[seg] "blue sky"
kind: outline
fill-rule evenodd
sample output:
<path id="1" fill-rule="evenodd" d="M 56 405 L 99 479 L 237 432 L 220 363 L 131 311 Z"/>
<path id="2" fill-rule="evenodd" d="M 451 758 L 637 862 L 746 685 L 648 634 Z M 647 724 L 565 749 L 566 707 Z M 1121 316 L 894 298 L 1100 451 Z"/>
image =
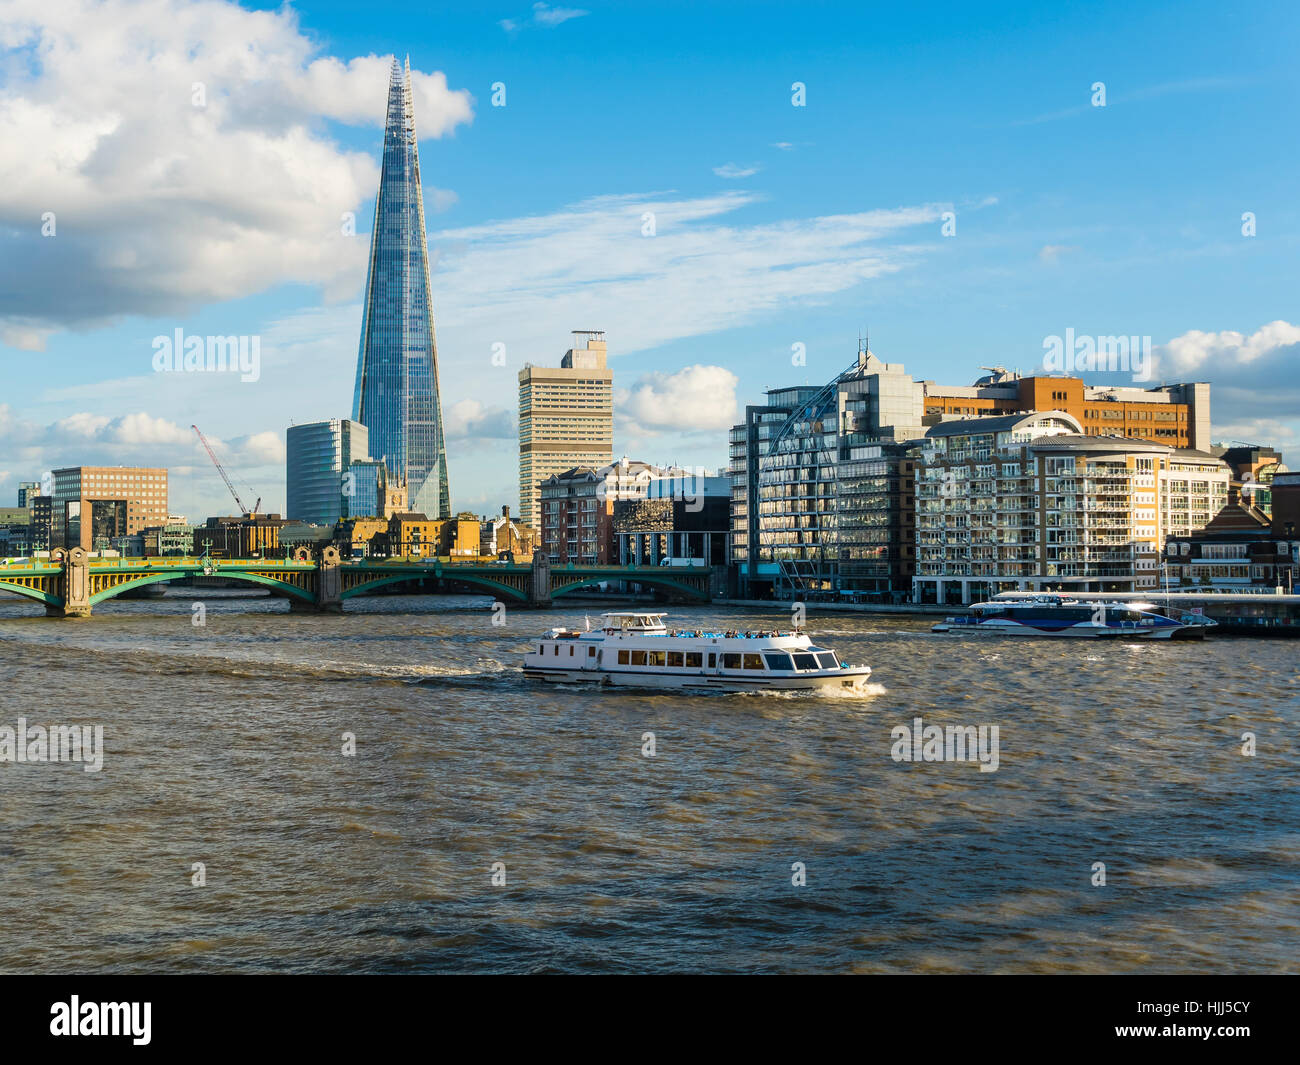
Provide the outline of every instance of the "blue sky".
<path id="1" fill-rule="evenodd" d="M 1150 335 L 1160 361 L 1156 380 L 1211 380 L 1216 436 L 1274 444 L 1300 465 L 1300 207 L 1296 206 L 1297 10 L 1293 4 L 603 4 L 292 4 L 0 0 L 0 360 L 0 499 L 46 468 L 78 462 L 147 462 L 172 468 L 172 508 L 195 518 L 231 508 L 187 427 L 196 421 L 269 506 L 283 506 L 283 429 L 293 421 L 348 415 L 383 115 L 386 55 L 410 53 L 415 82 L 454 507 L 485 511 L 516 501 L 515 374 L 524 361 L 556 363 L 573 328 L 606 329 L 619 392 L 616 449 L 643 459 L 722 465 L 729 418 L 769 387 L 830 378 L 853 358 L 859 329 L 869 326 L 873 350 L 921 378 L 968 384 L 989 363 L 1034 370 L 1050 334 Z M 152 338 L 174 332 L 261 337 L 262 369 L 258 382 L 151 372 Z M 342 213 L 356 213 L 356 237 L 341 234 Z M 806 85 L 806 107 L 792 107 L 792 83 Z M 806 346 L 807 366 L 790 365 L 794 343 Z M 492 344 L 506 345 L 506 367 L 492 365 Z M 956 213 L 956 235 L 942 235 L 943 213 Z M 492 107 L 493 84 L 505 83 L 505 107 Z M 46 211 L 58 221 L 54 237 L 39 232 Z M 1105 83 L 1106 107 L 1092 106 L 1095 82 Z M 1255 236 L 1243 236 L 1243 213 L 1254 213 Z"/>

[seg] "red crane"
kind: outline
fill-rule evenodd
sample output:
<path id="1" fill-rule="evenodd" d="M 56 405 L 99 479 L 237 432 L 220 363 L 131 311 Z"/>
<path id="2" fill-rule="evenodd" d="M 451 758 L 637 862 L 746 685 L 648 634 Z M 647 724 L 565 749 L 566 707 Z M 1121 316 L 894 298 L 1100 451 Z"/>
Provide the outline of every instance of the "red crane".
<path id="1" fill-rule="evenodd" d="M 226 486 L 231 493 L 242 515 L 247 517 L 251 514 L 256 514 L 260 507 L 261 499 L 260 495 L 251 511 L 245 507 L 224 469 L 204 436 L 197 426 L 192 424 L 191 428 L 194 430 Z"/>

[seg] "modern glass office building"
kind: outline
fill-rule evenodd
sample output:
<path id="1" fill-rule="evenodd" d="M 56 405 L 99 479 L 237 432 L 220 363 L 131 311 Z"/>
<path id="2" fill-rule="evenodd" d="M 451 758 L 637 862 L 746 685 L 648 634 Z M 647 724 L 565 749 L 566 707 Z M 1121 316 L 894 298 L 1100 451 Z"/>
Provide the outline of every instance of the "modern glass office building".
<path id="1" fill-rule="evenodd" d="M 746 407 L 745 422 L 730 431 L 731 557 L 737 566 L 741 594 L 759 596 L 884 594 L 909 589 L 914 548 L 911 500 L 912 462 L 905 456 L 906 442 L 921 436 L 921 387 L 897 364 L 885 364 L 861 345 L 855 363 L 824 387 L 796 386 L 768 391 L 766 405 Z"/>
<path id="2" fill-rule="evenodd" d="M 347 514 L 353 479 L 345 477 L 357 461 L 368 459 L 368 434 L 366 426 L 347 419 L 330 420 L 291 426 L 286 433 L 286 515 L 290 520 L 329 525 Z"/>
<path id="3" fill-rule="evenodd" d="M 384 460 L 393 477 L 407 480 L 411 509 L 442 520 L 451 517 L 421 180 L 411 92 L 409 59 L 404 70 L 394 59 L 390 81 L 382 167 L 371 240 L 352 418 L 369 428 L 370 455 Z"/>

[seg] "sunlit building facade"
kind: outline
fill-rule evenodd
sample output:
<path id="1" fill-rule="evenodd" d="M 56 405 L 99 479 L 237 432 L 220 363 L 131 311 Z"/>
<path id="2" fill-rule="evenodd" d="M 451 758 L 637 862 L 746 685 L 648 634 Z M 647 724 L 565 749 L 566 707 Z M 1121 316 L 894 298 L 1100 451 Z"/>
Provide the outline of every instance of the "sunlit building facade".
<path id="1" fill-rule="evenodd" d="M 1230 470 L 1217 456 L 1134 438 L 1088 435 L 1081 421 L 1063 410 L 949 420 L 929 428 L 925 441 L 916 447 L 916 574 L 913 581 L 917 602 L 963 603 L 1007 591 L 1126 592 L 1156 590 L 1160 583 L 1160 559 L 1166 537 L 1204 528 L 1226 504 Z"/>
<path id="2" fill-rule="evenodd" d="M 911 466 L 905 445 L 923 435 L 921 387 L 897 364 L 886 364 L 862 345 L 853 366 L 824 387 L 798 386 L 769 391 L 767 405 L 747 407 L 745 421 L 731 430 L 729 462 L 731 497 L 731 559 L 737 565 L 740 595 L 779 598 L 904 594 L 910 591 L 913 548 Z"/>

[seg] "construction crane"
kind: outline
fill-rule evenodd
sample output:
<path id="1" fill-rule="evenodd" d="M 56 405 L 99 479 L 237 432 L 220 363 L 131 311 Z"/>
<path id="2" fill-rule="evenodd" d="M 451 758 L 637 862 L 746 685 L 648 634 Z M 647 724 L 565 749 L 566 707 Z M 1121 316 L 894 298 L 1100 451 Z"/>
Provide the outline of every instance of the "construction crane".
<path id="1" fill-rule="evenodd" d="M 260 495 L 251 511 L 245 507 L 231 481 L 205 437 L 196 425 L 192 424 L 192 427 L 239 508 L 241 515 L 247 517 L 258 512 L 261 502 Z"/>

